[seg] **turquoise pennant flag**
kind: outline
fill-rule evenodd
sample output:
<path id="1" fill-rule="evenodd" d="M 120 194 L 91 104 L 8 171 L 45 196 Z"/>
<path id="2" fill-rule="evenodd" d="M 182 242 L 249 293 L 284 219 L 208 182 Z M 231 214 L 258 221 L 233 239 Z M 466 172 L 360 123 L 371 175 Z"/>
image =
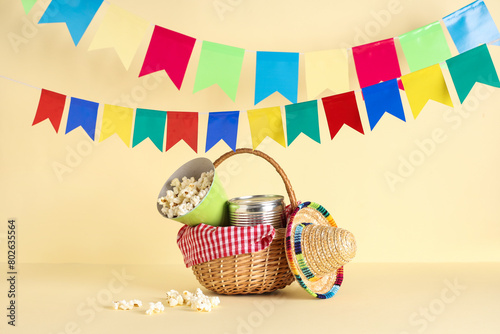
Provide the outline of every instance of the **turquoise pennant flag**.
<path id="1" fill-rule="evenodd" d="M 132 147 L 134 147 L 140 143 L 148 137 L 158 149 L 162 152 L 165 130 L 165 126 L 167 114 L 165 111 L 152 110 L 146 109 L 137 109 L 135 118 L 133 138 L 133 142 Z"/>
<path id="2" fill-rule="evenodd" d="M 393 79 L 391 80 L 363 88 L 362 91 L 365 102 L 371 130 L 373 130 L 381 118 L 386 112 L 404 121 L 406 121 L 398 85 L 397 79 Z"/>
<path id="3" fill-rule="evenodd" d="M 203 41 L 195 81 L 193 94 L 214 84 L 218 84 L 225 93 L 235 102 L 240 76 L 245 50 L 243 49 L 207 41 Z"/>
<path id="4" fill-rule="evenodd" d="M 38 23 L 40 24 L 45 23 L 66 23 L 75 45 L 77 45 L 103 2 L 103 0 L 70 1 L 66 0 L 52 0 Z"/>
<path id="5" fill-rule="evenodd" d="M 206 147 L 205 152 L 207 152 L 216 144 L 222 139 L 233 151 L 236 149 L 239 115 L 239 111 L 229 111 L 227 112 L 213 112 L 209 113 L 206 142 Z"/>
<path id="6" fill-rule="evenodd" d="M 497 27 L 490 14 L 483 0 L 478 0 L 470 4 L 443 18 L 443 20 L 459 52 L 462 53 L 483 44 L 496 41 L 500 38 L 500 34 Z"/>
<path id="7" fill-rule="evenodd" d="M 301 132 L 320 144 L 320 137 L 318 115 L 318 111 L 317 100 L 300 103 L 285 106 L 287 135 L 287 143 L 288 147 L 297 137 Z"/>
<path id="8" fill-rule="evenodd" d="M 489 51 L 487 45 L 482 45 L 447 60 L 447 65 L 461 103 L 465 100 L 476 82 L 485 84 L 496 87 L 500 87 L 499 79 Z"/>
<path id="9" fill-rule="evenodd" d="M 65 132 L 66 134 L 80 126 L 81 126 L 91 139 L 95 141 L 95 131 L 99 105 L 98 103 L 76 98 L 72 97 L 68 113 L 67 123 Z"/>
<path id="10" fill-rule="evenodd" d="M 255 105 L 275 92 L 279 92 L 292 103 L 297 103 L 298 80 L 299 58 L 299 53 L 276 52 L 258 51 L 256 58 Z"/>

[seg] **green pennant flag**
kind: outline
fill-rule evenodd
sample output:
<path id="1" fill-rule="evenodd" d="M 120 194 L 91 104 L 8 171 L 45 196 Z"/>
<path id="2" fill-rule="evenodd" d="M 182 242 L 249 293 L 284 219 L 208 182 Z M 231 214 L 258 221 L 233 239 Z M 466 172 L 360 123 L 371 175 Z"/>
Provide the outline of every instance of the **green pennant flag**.
<path id="1" fill-rule="evenodd" d="M 451 57 L 451 52 L 448 46 L 445 35 L 439 21 L 438 21 L 399 36 L 399 40 L 403 51 L 411 72 L 413 72 L 439 63 L 445 61 Z"/>
<path id="2" fill-rule="evenodd" d="M 500 82 L 495 67 L 488 49 L 487 45 L 485 44 L 460 54 L 446 61 L 461 104 L 465 100 L 476 82 L 485 84 L 496 87 L 500 87 Z"/>
<path id="3" fill-rule="evenodd" d="M 243 49 L 207 41 L 203 41 L 195 81 L 193 93 L 197 92 L 213 85 L 218 84 L 227 95 L 235 102 L 240 76 L 245 50 Z"/>
<path id="4" fill-rule="evenodd" d="M 286 116 L 287 140 L 288 147 L 297 137 L 301 132 L 320 144 L 320 138 L 318 114 L 317 99 L 312 101 L 309 101 L 285 106 Z"/>
<path id="5" fill-rule="evenodd" d="M 26 14 L 28 14 L 30 12 L 34 5 L 37 1 L 38 0 L 22 0 L 22 4 L 24 8 Z"/>

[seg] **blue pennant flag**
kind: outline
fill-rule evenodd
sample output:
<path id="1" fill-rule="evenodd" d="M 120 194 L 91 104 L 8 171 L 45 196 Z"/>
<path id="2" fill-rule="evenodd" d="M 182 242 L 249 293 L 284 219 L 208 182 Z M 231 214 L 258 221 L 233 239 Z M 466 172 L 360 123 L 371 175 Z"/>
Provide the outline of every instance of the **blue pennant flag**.
<path id="1" fill-rule="evenodd" d="M 397 79 L 392 79 L 381 83 L 363 88 L 362 91 L 365 102 L 371 130 L 373 129 L 381 118 L 386 112 L 406 122 Z"/>
<path id="2" fill-rule="evenodd" d="M 98 103 L 76 98 L 72 97 L 71 100 L 68 115 L 66 129 L 66 134 L 80 126 L 82 127 L 92 140 L 95 140 L 95 130 L 99 104 Z"/>
<path id="3" fill-rule="evenodd" d="M 75 45 L 78 45 L 79 42 L 96 13 L 104 0 L 88 0 L 82 1 L 56 0 L 52 0 L 38 23 L 40 24 L 45 23 L 66 23 Z"/>
<path id="4" fill-rule="evenodd" d="M 500 34 L 483 0 L 478 0 L 470 4 L 443 18 L 443 20 L 459 52 L 462 53 L 478 46 L 482 44 L 496 41 L 500 38 Z"/>
<path id="5" fill-rule="evenodd" d="M 299 53 L 277 52 L 258 51 L 256 59 L 256 72 L 255 95 L 255 105 L 275 92 L 279 92 L 292 103 L 297 103 L 298 80 L 299 60 Z"/>
<path id="6" fill-rule="evenodd" d="M 221 140 L 225 141 L 228 146 L 234 151 L 236 149 L 237 135 L 239 115 L 239 111 L 230 111 L 228 112 L 213 112 L 209 113 L 208 125 L 206 141 L 206 148 L 205 153 L 209 150 L 216 144 Z"/>
<path id="7" fill-rule="evenodd" d="M 167 113 L 168 112 L 163 111 L 144 109 L 137 109 L 135 118 L 133 139 L 132 144 L 133 148 L 147 138 L 149 138 L 157 148 L 161 151 L 163 151 L 163 146 Z"/>

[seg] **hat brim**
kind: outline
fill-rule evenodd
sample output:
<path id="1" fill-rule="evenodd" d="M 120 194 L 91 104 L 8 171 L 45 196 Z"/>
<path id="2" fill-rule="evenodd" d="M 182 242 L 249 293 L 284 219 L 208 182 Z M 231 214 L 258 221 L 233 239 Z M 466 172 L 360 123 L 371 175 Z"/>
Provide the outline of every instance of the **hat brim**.
<path id="1" fill-rule="evenodd" d="M 287 225 L 286 238 L 286 251 L 287 259 L 290 269 L 299 285 L 315 298 L 326 299 L 333 297 L 338 292 L 343 280 L 343 266 L 334 272 L 326 275 L 320 278 L 314 276 L 309 269 L 304 254 L 302 254 L 302 245 L 301 236 L 302 228 L 308 224 L 322 225 L 338 227 L 330 214 L 325 208 L 318 204 L 313 202 L 305 202 L 298 205 L 298 206 L 291 215 Z"/>

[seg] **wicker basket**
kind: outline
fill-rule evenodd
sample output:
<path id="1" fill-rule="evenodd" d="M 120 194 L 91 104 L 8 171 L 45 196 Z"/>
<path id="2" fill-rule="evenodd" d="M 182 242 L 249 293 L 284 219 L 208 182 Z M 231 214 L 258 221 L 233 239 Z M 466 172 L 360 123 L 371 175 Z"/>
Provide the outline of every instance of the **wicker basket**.
<path id="1" fill-rule="evenodd" d="M 192 266 L 193 272 L 201 285 L 210 290 L 220 294 L 232 295 L 237 294 L 260 294 L 277 290 L 285 287 L 294 281 L 294 277 L 288 265 L 285 249 L 285 236 L 286 228 L 276 229 L 275 237 L 269 247 L 259 252 L 230 256 L 213 260 Z M 264 159 L 274 166 L 284 182 L 290 202 L 292 211 L 297 207 L 297 203 L 294 192 L 286 175 L 280 166 L 270 157 L 262 152 L 249 149 L 237 149 L 235 152 L 231 151 L 223 155 L 213 163 L 217 168 L 221 163 L 233 155 L 245 153 L 256 155 Z"/>

